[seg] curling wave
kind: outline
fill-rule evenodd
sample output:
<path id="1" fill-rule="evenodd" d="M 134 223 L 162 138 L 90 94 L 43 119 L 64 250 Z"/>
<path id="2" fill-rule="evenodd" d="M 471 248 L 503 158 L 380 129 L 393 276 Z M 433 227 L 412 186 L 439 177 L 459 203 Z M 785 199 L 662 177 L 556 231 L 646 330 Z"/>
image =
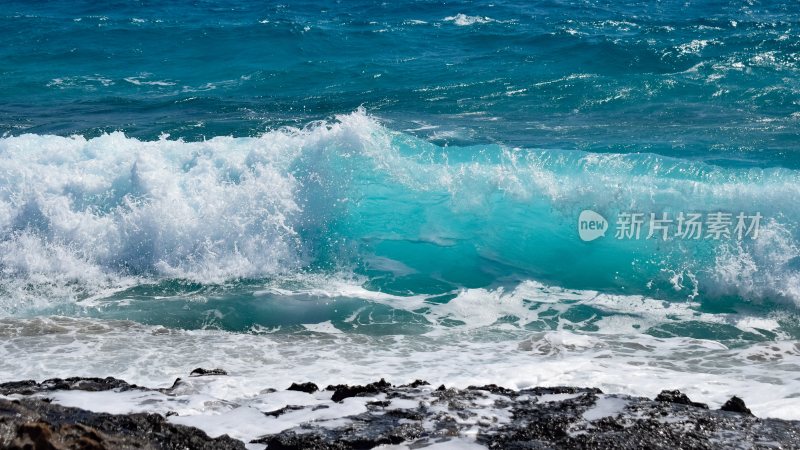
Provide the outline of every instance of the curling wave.
<path id="1" fill-rule="evenodd" d="M 398 294 L 440 294 L 463 288 L 491 287 L 533 279 L 562 287 L 644 295 L 670 300 L 763 301 L 795 307 L 800 301 L 800 249 L 798 243 L 800 176 L 790 169 L 729 168 L 647 154 L 628 155 L 518 149 L 492 145 L 444 148 L 388 128 L 362 110 L 300 129 L 285 128 L 251 138 L 216 137 L 199 143 L 168 139 L 141 141 L 117 132 L 95 138 L 25 135 L 0 139 L 0 288 L 6 313 L 76 301 L 167 279 L 210 285 L 318 272 L 343 272 L 361 275 L 367 288 Z M 757 240 L 618 240 L 610 235 L 591 243 L 582 242 L 576 233 L 578 213 L 587 208 L 600 213 L 612 221 L 620 212 L 758 212 L 764 217 Z"/>

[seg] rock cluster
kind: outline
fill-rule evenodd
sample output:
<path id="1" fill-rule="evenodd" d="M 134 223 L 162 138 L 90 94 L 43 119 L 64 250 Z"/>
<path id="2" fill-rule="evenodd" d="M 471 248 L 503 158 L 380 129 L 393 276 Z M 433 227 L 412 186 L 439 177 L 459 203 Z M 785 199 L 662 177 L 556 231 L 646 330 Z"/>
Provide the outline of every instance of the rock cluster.
<path id="1" fill-rule="evenodd" d="M 382 379 L 365 385 L 330 385 L 321 392 L 314 382 L 293 383 L 287 390 L 308 394 L 313 402 L 303 405 L 287 404 L 264 415 L 292 424 L 292 417 L 313 417 L 314 412 L 347 402 L 361 404 L 360 413 L 346 415 L 327 423 L 304 419 L 278 433 L 266 434 L 253 440 L 250 444 L 263 444 L 269 449 L 341 450 L 346 449 L 367 449 L 389 444 L 402 444 L 417 448 L 454 439 L 469 439 L 489 449 L 682 449 L 771 448 L 800 448 L 800 422 L 754 417 L 741 398 L 734 396 L 717 411 L 692 400 L 680 391 L 664 390 L 654 399 L 621 395 L 607 395 L 597 389 L 569 387 L 538 387 L 514 390 L 495 385 L 475 386 L 459 389 L 432 386 L 421 380 L 397 387 Z M 47 393 L 62 390 L 106 391 L 149 390 L 114 378 L 68 378 L 47 380 L 40 383 L 31 380 L 0 384 L 0 426 L 0 448 L 21 449 L 97 449 L 243 449 L 246 444 L 226 436 L 211 438 L 199 429 L 173 424 L 158 414 L 112 415 L 59 406 L 47 400 Z M 195 376 L 225 376 L 224 370 L 194 370 Z M 172 395 L 173 386 L 160 392 Z"/>
<path id="2" fill-rule="evenodd" d="M 90 412 L 85 410 L 60 406 L 41 399 L 23 398 L 12 400 L 0 399 L 0 448 L 11 450 L 53 450 L 70 449 L 93 450 L 116 449 L 126 450 L 130 449 L 175 450 L 181 449 L 214 450 L 245 450 L 244 444 L 225 435 L 217 438 L 211 438 L 196 428 L 173 424 L 159 414 L 139 414 L 117 415 Z"/>

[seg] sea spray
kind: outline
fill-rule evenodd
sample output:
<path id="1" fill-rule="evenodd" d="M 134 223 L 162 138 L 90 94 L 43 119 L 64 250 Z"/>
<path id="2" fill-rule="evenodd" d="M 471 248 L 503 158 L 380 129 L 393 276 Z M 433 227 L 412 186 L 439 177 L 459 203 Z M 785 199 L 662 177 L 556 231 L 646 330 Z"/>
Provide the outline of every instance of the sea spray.
<path id="1" fill-rule="evenodd" d="M 209 284 L 272 278 L 280 274 L 349 272 L 366 277 L 371 288 L 395 293 L 440 294 L 463 288 L 492 287 L 506 281 L 536 279 L 559 286 L 643 295 L 670 300 L 693 299 L 700 293 L 705 302 L 768 302 L 794 308 L 799 298 L 797 227 L 800 211 L 794 206 L 800 180 L 794 170 L 724 168 L 649 154 L 623 155 L 481 146 L 443 148 L 385 127 L 361 109 L 332 121 L 272 131 L 255 138 L 218 137 L 202 142 L 162 139 L 144 142 L 117 132 L 95 138 L 25 135 L 0 139 L 0 238 L 4 308 L 10 312 L 40 301 L 45 291 L 52 302 L 74 302 L 105 290 L 172 279 Z M 760 216 L 758 236 L 723 235 L 711 240 L 705 231 L 692 240 L 637 234 L 637 240 L 613 232 L 620 215 L 636 212 L 642 217 L 700 213 L 709 216 L 721 211 Z M 583 242 L 576 231 L 581 212 L 589 209 L 607 218 L 610 231 L 597 241 Z"/>

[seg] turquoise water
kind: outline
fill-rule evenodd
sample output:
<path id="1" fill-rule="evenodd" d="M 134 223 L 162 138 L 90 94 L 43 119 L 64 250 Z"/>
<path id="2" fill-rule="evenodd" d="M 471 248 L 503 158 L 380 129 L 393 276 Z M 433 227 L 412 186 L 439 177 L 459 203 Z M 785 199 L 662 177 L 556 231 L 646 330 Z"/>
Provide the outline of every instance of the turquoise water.
<path id="1" fill-rule="evenodd" d="M 197 367 L 222 367 L 230 376 L 193 379 L 170 404 L 121 393 L 54 393 L 54 402 L 117 413 L 180 411 L 168 420 L 246 439 L 308 421 L 310 416 L 264 416 L 296 399 L 279 397 L 292 382 L 367 383 L 383 377 L 396 385 L 424 378 L 434 386 L 502 385 L 511 388 L 572 385 L 652 397 L 663 389 L 677 389 L 716 408 L 736 394 L 760 417 L 800 418 L 800 228 L 800 3 L 775 1 L 545 2 L 290 2 L 241 1 L 3 2 L 0 14 L 0 361 L 0 381 L 73 376 L 113 376 L 145 386 L 168 386 Z M 639 238 L 616 239 L 630 214 L 671 218 L 666 241 L 643 224 Z M 697 240 L 680 236 L 677 217 L 698 214 L 704 229 Z M 713 239 L 711 217 L 727 213 L 727 234 Z M 581 233 L 579 218 L 591 217 L 606 233 Z M 759 218 L 758 228 L 737 231 L 737 215 Z M 358 412 L 343 404 L 342 415 Z"/>
<path id="2" fill-rule="evenodd" d="M 11 2 L 5 2 L 0 23 L 0 309 L 8 318 L 54 314 L 133 320 L 153 325 L 247 331 L 257 327 L 290 329 L 327 320 L 349 332 L 356 314 L 377 334 L 418 333 L 465 323 L 438 311 L 465 293 L 486 292 L 485 308 L 496 311 L 490 293 L 512 292 L 529 281 L 576 293 L 586 302 L 519 325 L 532 331 L 566 326 L 591 333 L 604 317 L 631 314 L 590 306 L 592 296 L 607 295 L 690 306 L 695 313 L 723 317 L 726 324 L 639 324 L 626 331 L 723 339 L 770 340 L 781 334 L 797 339 L 796 310 L 800 300 L 798 133 L 800 129 L 800 7 L 790 2 L 585 2 L 578 6 L 556 1 L 532 5 L 514 2 L 291 3 L 233 2 Z M 582 210 L 599 212 L 613 226 L 621 213 L 763 215 L 757 239 L 614 239 L 613 230 L 597 241 L 583 242 L 576 231 Z M 761 333 L 737 328 L 728 314 L 775 321 Z M 520 317 L 498 308 L 494 324 Z"/>

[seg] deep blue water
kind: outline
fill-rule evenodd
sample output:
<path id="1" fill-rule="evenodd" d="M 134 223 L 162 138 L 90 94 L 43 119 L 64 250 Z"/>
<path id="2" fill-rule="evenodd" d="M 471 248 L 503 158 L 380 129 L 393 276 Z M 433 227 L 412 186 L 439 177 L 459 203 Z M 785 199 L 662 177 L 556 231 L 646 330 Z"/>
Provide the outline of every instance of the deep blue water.
<path id="1" fill-rule="evenodd" d="M 800 7 L 794 2 L 762 1 L 656 1 L 473 2 L 262 2 L 258 1 L 196 2 L 28 2 L 4 1 L 0 21 L 0 133 L 95 134 L 120 129 L 130 136 L 152 139 L 163 133 L 194 140 L 221 135 L 251 136 L 285 124 L 302 125 L 364 106 L 371 113 L 387 120 L 392 129 L 405 130 L 443 144 L 498 142 L 514 146 L 606 152 L 650 152 L 735 165 L 799 167 L 796 148 L 800 119 L 798 63 Z"/>
<path id="2" fill-rule="evenodd" d="M 357 294 L 318 287 L 333 279 L 398 296 L 429 295 L 431 304 L 446 303 L 461 290 L 510 288 L 525 280 L 589 292 L 642 295 L 665 301 L 693 301 L 714 312 L 746 307 L 794 311 L 800 301 L 800 208 L 796 204 L 800 188 L 800 3 L 737 1 L 432 2 L 428 1 L 378 2 L 30 2 L 4 1 L 0 21 L 0 229 L 3 310 L 8 314 L 44 311 L 71 314 L 102 298 L 114 304 L 90 314 L 191 327 L 203 327 L 210 307 L 158 301 L 164 297 L 227 301 L 226 329 L 265 325 L 347 316 L 360 306 L 348 303 L 334 313 L 321 306 L 298 310 L 282 294 L 360 298 Z M 649 239 L 581 241 L 576 231 L 578 214 L 586 208 L 601 213 L 613 224 L 621 213 L 758 213 L 764 216 L 760 238 L 686 241 Z M 414 324 L 411 318 L 379 307 L 376 315 Z M 251 301 L 254 291 L 278 303 Z"/>

